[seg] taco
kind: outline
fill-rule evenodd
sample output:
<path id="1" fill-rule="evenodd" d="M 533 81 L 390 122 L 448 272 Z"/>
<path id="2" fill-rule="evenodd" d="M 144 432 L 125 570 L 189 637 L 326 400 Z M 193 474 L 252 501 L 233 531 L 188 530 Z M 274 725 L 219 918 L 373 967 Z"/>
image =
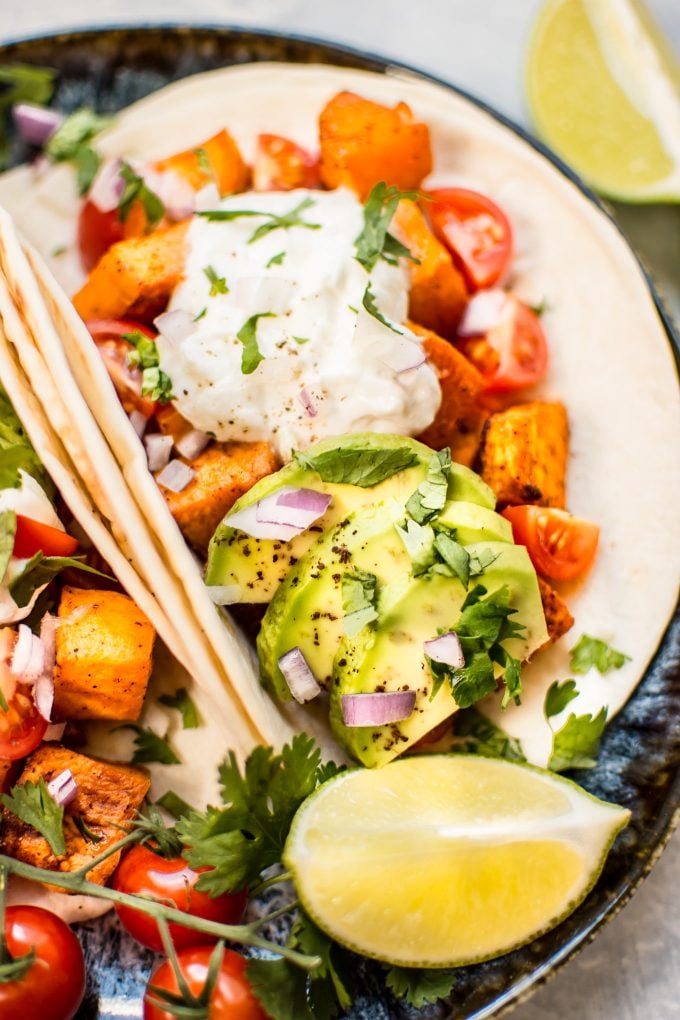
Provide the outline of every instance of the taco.
<path id="1" fill-rule="evenodd" d="M 75 196 L 69 167 L 12 172 L 0 192 L 30 247 L 26 256 L 3 220 L 2 258 L 42 366 L 63 392 L 79 435 L 104 437 L 162 562 L 166 584 L 155 583 L 159 596 L 178 592 L 232 703 L 263 738 L 277 744 L 291 726 L 317 726 L 323 697 L 299 708 L 316 686 L 329 688 L 332 730 L 353 757 L 377 765 L 435 730 L 505 678 L 505 691 L 480 701 L 481 710 L 537 764 L 555 763 L 554 722 L 545 700 L 553 683 L 588 671 L 556 713 L 601 729 L 631 693 L 658 645 L 675 602 L 678 555 L 674 517 L 679 481 L 670 441 L 677 430 L 677 384 L 667 343 L 639 267 L 612 224 L 547 162 L 481 111 L 428 81 L 329 68 L 260 65 L 203 74 L 173 85 L 124 112 L 95 142 L 104 164 L 84 204 Z M 496 495 L 502 506 L 564 511 L 598 522 L 602 535 L 597 561 L 585 578 L 549 588 L 495 517 Z M 478 603 L 516 582 L 523 604 L 504 606 L 523 627 L 482 649 L 455 632 L 476 574 Z M 515 238 L 494 270 L 471 246 L 442 189 L 485 196 L 488 204 L 463 220 L 492 221 L 490 249 L 495 258 L 508 220 Z M 532 339 L 529 373 L 515 350 L 513 373 L 499 371 L 505 351 L 489 342 L 509 293 Z M 214 603 L 263 603 L 271 599 L 258 639 L 260 672 L 280 708 L 262 691 L 255 664 L 232 618 Z M 307 332 L 280 332 L 298 287 L 309 302 L 328 263 L 335 298 L 306 318 Z M 121 372 L 120 343 L 128 344 L 154 406 L 144 445 L 134 427 L 150 411 Z M 122 234 L 97 260 L 82 242 L 93 205 Z M 353 514 L 370 530 L 324 589 L 313 557 L 340 560 Z M 326 341 L 327 364 L 310 382 L 292 363 L 309 367 L 317 333 Z M 484 683 L 454 690 L 476 651 Z M 540 303 L 550 351 L 549 371 L 529 305 Z M 604 682 L 591 668 L 608 641 L 615 668 Z M 355 335 L 363 340 L 361 357 L 333 346 L 333 336 Z M 190 545 L 204 557 L 212 534 L 206 585 Z M 413 656 L 385 655 L 407 633 Z M 80 254 L 96 263 L 87 280 L 79 261 L 76 231 L 81 230 Z M 447 650 L 434 643 L 452 633 L 469 643 Z M 273 551 L 280 566 L 268 574 L 257 558 Z M 363 695 L 378 696 L 378 715 L 364 714 Z M 426 580 L 420 577 L 418 544 L 427 542 Z M 321 117 L 321 161 L 310 157 Z M 530 656 L 519 696 L 516 663 Z M 415 635 L 408 628 L 429 613 L 432 621 Z M 532 656 L 547 641 L 546 616 L 556 643 Z M 397 564 L 395 576 L 379 576 L 387 561 Z M 88 320 L 115 382 L 81 317 Z M 585 634 L 581 661 L 569 654 Z M 431 609 L 452 600 L 448 617 Z M 173 445 L 179 456 L 158 467 Z M 444 501 L 429 507 L 433 487 Z"/>

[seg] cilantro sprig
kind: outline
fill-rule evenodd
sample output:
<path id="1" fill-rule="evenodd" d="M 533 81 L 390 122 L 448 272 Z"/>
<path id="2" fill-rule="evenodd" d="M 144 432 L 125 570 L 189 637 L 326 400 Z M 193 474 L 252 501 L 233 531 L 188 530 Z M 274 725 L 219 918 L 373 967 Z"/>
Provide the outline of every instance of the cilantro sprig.
<path id="1" fill-rule="evenodd" d="M 394 186 L 389 186 L 383 181 L 374 186 L 363 206 L 363 229 L 355 241 L 356 259 L 369 274 L 380 259 L 393 265 L 397 264 L 400 256 L 415 262 L 419 262 L 411 254 L 410 250 L 389 232 L 389 227 L 401 199 L 417 200 L 419 192 L 409 191 L 401 191 Z"/>
<path id="2" fill-rule="evenodd" d="M 198 728 L 201 724 L 201 719 L 195 704 L 186 688 L 179 688 L 172 694 L 167 694 L 161 695 L 158 699 L 159 703 L 165 706 L 180 712 L 184 729 L 191 729 Z"/>
<path id="3" fill-rule="evenodd" d="M 130 722 L 116 728 L 133 730 L 135 734 L 134 742 L 135 750 L 131 762 L 137 764 L 156 762 L 167 765 L 181 764 L 181 760 L 166 739 L 162 737 L 149 728 L 144 727 L 137 723 Z"/>
<path id="4" fill-rule="evenodd" d="M 209 297 L 214 297 L 220 294 L 226 294 L 230 292 L 225 278 L 219 276 L 212 265 L 204 267 L 203 272 L 210 284 Z"/>
<path id="5" fill-rule="evenodd" d="M 475 707 L 475 706 L 456 712 L 454 719 L 455 742 L 452 750 L 458 753 L 475 754 L 487 757 L 502 758 L 513 761 L 526 762 L 520 741 L 508 734 Z"/>
<path id="6" fill-rule="evenodd" d="M 120 164 L 119 173 L 124 182 L 124 188 L 118 203 L 118 219 L 122 222 L 126 221 L 134 204 L 138 201 L 142 204 L 149 229 L 151 229 L 159 223 L 165 212 L 164 204 L 158 195 L 150 189 L 141 175 L 137 174 L 130 164 L 123 160 Z"/>
<path id="7" fill-rule="evenodd" d="M 171 379 L 160 367 L 160 358 L 157 344 L 155 340 L 146 336 L 138 330 L 120 335 L 134 348 L 128 355 L 128 362 L 131 367 L 139 367 L 142 372 L 142 383 L 141 394 L 161 403 L 168 403 L 174 399 Z"/>
<path id="8" fill-rule="evenodd" d="M 0 801 L 5 809 L 40 833 L 47 841 L 55 856 L 60 856 L 67 852 L 63 832 L 64 807 L 58 804 L 48 791 L 44 778 L 41 776 L 36 784 L 29 780 L 22 784 L 16 784 L 9 793 L 1 796 Z"/>
<path id="9" fill-rule="evenodd" d="M 110 123 L 112 118 L 98 115 L 92 109 L 85 107 L 71 113 L 51 137 L 45 147 L 46 154 L 55 162 L 70 161 L 75 165 L 77 189 L 79 196 L 84 195 L 89 189 L 99 168 L 101 161 L 100 157 L 90 144 L 91 140 L 105 127 Z"/>
<path id="10" fill-rule="evenodd" d="M 393 332 L 399 335 L 403 335 L 403 331 L 398 329 L 395 325 L 385 318 L 378 308 L 375 295 L 371 288 L 370 282 L 366 286 L 362 300 L 363 307 L 370 315 Z"/>
<path id="11" fill-rule="evenodd" d="M 275 317 L 274 313 L 270 312 L 256 313 L 248 319 L 237 333 L 237 339 L 243 346 L 241 361 L 241 370 L 244 375 L 252 374 L 266 357 L 261 353 L 257 340 L 257 325 L 260 319 Z"/>
<path id="12" fill-rule="evenodd" d="M 432 455 L 428 464 L 427 476 L 410 497 L 405 505 L 408 515 L 419 524 L 430 523 L 438 517 L 446 504 L 452 468 L 451 452 L 448 447 Z"/>
<path id="13" fill-rule="evenodd" d="M 553 732 L 553 739 L 551 756 L 547 767 L 553 771 L 559 772 L 574 768 L 591 768 L 595 766 L 600 740 L 606 725 L 608 714 L 608 708 L 604 707 L 594 716 L 590 713 L 578 715 L 572 712 L 561 728 Z M 561 682 L 555 680 L 547 692 L 544 701 L 544 714 L 548 721 L 555 716 L 560 714 L 579 694 L 576 683 L 572 678 Z"/>
<path id="14" fill-rule="evenodd" d="M 578 674 L 585 674 L 593 667 L 602 675 L 605 675 L 615 670 L 622 668 L 626 662 L 631 661 L 629 656 L 615 649 L 602 640 L 583 633 L 579 641 L 570 651 L 571 670 Z"/>
<path id="15" fill-rule="evenodd" d="M 224 222 L 246 217 L 261 217 L 266 221 L 258 226 L 249 239 L 247 243 L 252 244 L 276 230 L 282 229 L 301 228 L 319 230 L 322 224 L 309 222 L 303 219 L 301 214 L 315 204 L 312 198 L 307 197 L 287 213 L 277 214 L 261 210 L 206 210 L 198 211 L 196 215 L 204 217 L 210 222 Z"/>

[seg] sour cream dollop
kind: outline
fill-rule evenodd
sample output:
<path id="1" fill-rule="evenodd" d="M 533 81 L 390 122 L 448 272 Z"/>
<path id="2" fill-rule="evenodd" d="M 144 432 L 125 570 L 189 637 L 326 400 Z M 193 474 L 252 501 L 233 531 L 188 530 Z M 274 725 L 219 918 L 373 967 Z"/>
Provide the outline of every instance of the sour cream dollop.
<path id="1" fill-rule="evenodd" d="M 370 275 L 356 260 L 355 242 L 363 227 L 363 206 L 346 188 L 328 192 L 301 190 L 289 192 L 239 194 L 220 201 L 219 210 L 260 212 L 219 222 L 196 216 L 189 227 L 185 277 L 174 291 L 169 308 L 186 312 L 195 320 L 195 329 L 178 344 L 160 335 L 158 343 L 161 366 L 171 379 L 177 408 L 195 427 L 222 440 L 268 441 L 286 461 L 294 448 L 304 448 L 324 437 L 365 430 L 415 435 L 432 423 L 442 398 L 436 374 L 425 358 L 420 340 L 404 326 L 408 307 L 407 269 L 379 260 Z M 259 316 L 253 333 L 262 360 L 250 374 L 242 370 L 244 343 L 237 335 L 253 316 Z M 285 216 L 307 199 L 311 202 L 299 215 L 308 226 L 278 227 L 253 240 L 255 229 L 273 220 L 265 214 Z M 362 306 L 368 283 L 380 314 L 398 331 L 388 328 Z"/>
<path id="2" fill-rule="evenodd" d="M 49 499 L 39 484 L 30 474 L 20 470 L 20 487 L 0 489 L 0 512 L 11 510 L 18 514 L 63 531 L 64 529 Z M 11 555 L 5 574 L 0 580 L 0 625 L 18 623 L 29 615 L 38 596 L 45 586 L 36 590 L 29 604 L 19 608 L 9 592 L 10 583 L 22 573 L 28 561 Z"/>

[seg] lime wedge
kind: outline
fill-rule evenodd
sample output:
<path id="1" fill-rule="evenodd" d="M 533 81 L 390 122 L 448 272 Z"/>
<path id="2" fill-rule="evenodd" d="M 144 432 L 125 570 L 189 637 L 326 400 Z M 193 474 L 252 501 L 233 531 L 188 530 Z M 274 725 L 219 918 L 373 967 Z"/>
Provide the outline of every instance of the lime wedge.
<path id="1" fill-rule="evenodd" d="M 549 0 L 539 15 L 529 45 L 526 73 L 526 91 L 531 115 L 539 135 L 599 192 L 630 202 L 680 201 L 680 68 L 670 48 L 638 0 Z"/>
<path id="2" fill-rule="evenodd" d="M 327 783 L 302 805 L 295 819 L 284 853 L 285 866 L 292 872 L 300 900 L 314 921 L 337 941 L 369 957 L 404 966 L 431 968 L 456 966 L 500 956 L 556 925 L 583 899 L 599 875 L 614 837 L 629 820 L 629 812 L 594 798 L 569 781 L 533 767 L 473 756 L 433 755 L 401 759 L 378 769 L 347 771 Z"/>

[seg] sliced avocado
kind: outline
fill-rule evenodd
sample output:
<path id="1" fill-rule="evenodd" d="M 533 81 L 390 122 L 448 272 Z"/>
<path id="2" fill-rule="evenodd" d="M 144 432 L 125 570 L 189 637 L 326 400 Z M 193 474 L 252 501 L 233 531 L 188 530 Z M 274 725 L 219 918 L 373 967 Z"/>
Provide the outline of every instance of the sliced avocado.
<path id="1" fill-rule="evenodd" d="M 239 500 L 217 528 L 210 544 L 206 576 L 207 585 L 235 585 L 241 588 L 241 601 L 249 603 L 268 602 L 292 565 L 304 555 L 321 533 L 361 507 L 374 505 L 390 498 L 403 505 L 426 476 L 428 464 L 433 454 L 431 449 L 411 438 L 386 434 L 357 433 L 324 440 L 304 452 L 304 461 L 294 460 L 279 471 L 261 480 Z M 285 486 L 311 489 L 331 495 L 332 501 L 326 513 L 312 526 L 290 542 L 271 539 L 255 539 L 229 525 L 229 516 L 249 506 Z M 340 451 L 348 458 L 365 451 L 368 456 L 377 452 L 396 455 L 401 451 L 409 465 L 374 485 L 366 486 L 322 479 L 317 471 L 307 465 L 308 461 Z M 450 499 L 464 500 L 491 509 L 495 506 L 495 495 L 479 476 L 464 466 L 453 463 L 448 493 Z"/>
<path id="2" fill-rule="evenodd" d="M 458 709 L 449 684 L 444 682 L 431 702 L 432 677 L 423 648 L 424 642 L 437 636 L 438 632 L 455 629 L 467 593 L 458 579 L 435 574 L 398 582 L 381 599 L 379 619 L 373 627 L 367 627 L 354 637 L 343 637 L 335 659 L 331 684 L 330 717 L 333 730 L 344 747 L 366 767 L 383 765 L 410 747 Z M 548 639 L 536 574 L 525 548 L 507 543 L 482 543 L 466 547 L 471 554 L 490 551 L 497 557 L 478 579 L 491 594 L 506 584 L 510 591 L 510 605 L 518 611 L 513 619 L 527 627 L 522 637 L 507 640 L 503 645 L 511 655 L 523 661 Z M 404 721 L 380 727 L 346 727 L 342 718 L 341 696 L 347 694 L 416 689 L 417 694 L 414 712 Z"/>
<path id="3" fill-rule="evenodd" d="M 455 529 L 457 541 L 463 545 L 480 542 L 513 542 L 513 534 L 510 522 L 492 509 L 462 500 L 449 501 L 433 524 L 435 531 L 446 529 Z"/>

